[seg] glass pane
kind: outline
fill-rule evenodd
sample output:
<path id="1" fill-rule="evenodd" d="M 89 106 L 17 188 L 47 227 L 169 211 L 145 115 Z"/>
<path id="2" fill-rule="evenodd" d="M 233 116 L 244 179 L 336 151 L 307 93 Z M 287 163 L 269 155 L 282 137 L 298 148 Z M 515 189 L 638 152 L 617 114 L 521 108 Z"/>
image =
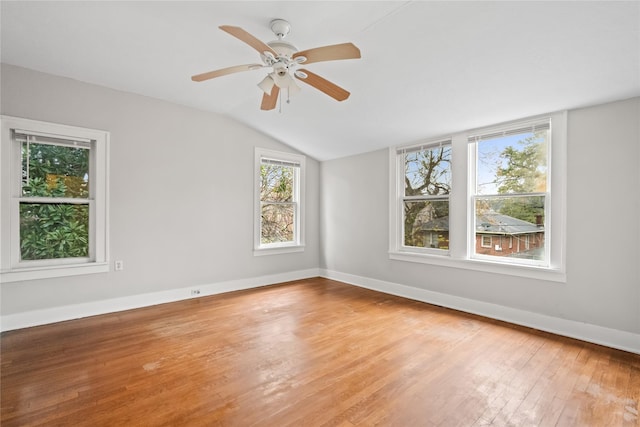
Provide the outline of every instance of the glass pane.
<path id="1" fill-rule="evenodd" d="M 84 148 L 46 144 L 23 142 L 22 147 L 22 196 L 29 197 L 54 197 L 89 198 L 89 150 Z"/>
<path id="2" fill-rule="evenodd" d="M 548 130 L 499 137 L 481 141 L 477 143 L 477 195 L 546 192 L 547 182 L 547 150 Z"/>
<path id="3" fill-rule="evenodd" d="M 442 249 L 449 249 L 449 204 L 448 200 L 433 200 L 425 201 L 404 201 L 404 246 L 433 248 Z"/>
<path id="4" fill-rule="evenodd" d="M 448 145 L 440 147 L 435 147 L 418 151 L 406 153 L 404 156 L 405 166 L 405 196 L 428 195 L 440 195 L 449 194 L 451 189 L 451 147 Z"/>
<path id="5" fill-rule="evenodd" d="M 261 211 L 261 244 L 289 242 L 294 242 L 295 216 L 295 204 L 262 204 Z"/>
<path id="6" fill-rule="evenodd" d="M 63 204 L 46 204 L 20 203 L 20 236 L 21 260 L 55 259 L 60 258 L 85 257 L 89 256 L 89 240 L 88 236 L 89 222 L 89 205 Z"/>
<path id="7" fill-rule="evenodd" d="M 537 260 L 544 260 L 545 250 L 545 196 L 516 196 L 512 197 L 488 197 L 476 198 L 475 205 L 475 216 L 476 234 L 475 253 L 477 254 Z"/>
<path id="8" fill-rule="evenodd" d="M 260 192 L 261 201 L 280 202 L 292 202 L 294 196 L 293 192 L 294 184 L 294 168 L 286 166 L 263 164 L 261 167 L 261 194 Z"/>

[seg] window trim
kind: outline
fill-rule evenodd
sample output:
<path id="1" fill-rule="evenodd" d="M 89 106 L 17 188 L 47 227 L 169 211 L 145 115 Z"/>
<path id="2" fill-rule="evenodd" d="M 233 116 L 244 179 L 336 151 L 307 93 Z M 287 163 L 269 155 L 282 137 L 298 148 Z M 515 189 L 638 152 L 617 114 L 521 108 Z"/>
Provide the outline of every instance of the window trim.
<path id="1" fill-rule="evenodd" d="M 410 250 L 399 245 L 402 217 L 399 213 L 398 207 L 401 202 L 402 188 L 400 189 L 398 152 L 403 146 L 389 147 L 389 258 L 393 260 L 426 264 L 560 282 L 566 282 L 566 219 L 567 111 L 562 111 L 503 123 L 460 132 L 432 140 L 434 141 L 452 139 L 452 190 L 450 196 L 450 253 L 438 253 Z M 475 244 L 475 232 L 469 233 L 474 230 L 474 219 L 470 209 L 473 179 L 469 169 L 470 151 L 468 138 L 473 135 L 517 127 L 546 119 L 551 121 L 551 145 L 549 155 L 548 187 L 550 192 L 548 224 L 544 228 L 548 230 L 550 249 L 549 266 L 506 263 L 493 259 L 471 258 L 471 245 Z"/>
<path id="2" fill-rule="evenodd" d="M 303 252 L 305 247 L 305 228 L 304 224 L 305 212 L 305 181 L 306 157 L 303 155 L 278 151 L 255 147 L 254 162 L 254 234 L 253 252 L 254 256 L 272 255 L 299 252 Z M 297 163 L 299 166 L 295 175 L 294 184 L 294 194 L 296 207 L 295 211 L 296 215 L 294 227 L 294 242 L 263 244 L 261 242 L 261 200 L 260 196 L 261 178 L 260 169 L 261 171 L 262 158 L 289 163 Z"/>
<path id="3" fill-rule="evenodd" d="M 397 147 L 391 147 L 394 153 L 393 159 L 394 165 L 394 170 L 397 170 L 397 182 L 393 185 L 400 202 L 390 208 L 394 210 L 393 215 L 398 217 L 395 239 L 395 244 L 399 251 L 423 254 L 444 255 L 449 255 L 450 249 L 446 249 L 426 247 L 418 247 L 406 246 L 404 240 L 404 202 L 412 200 L 432 200 L 437 201 L 446 200 L 450 207 L 451 192 L 447 194 L 415 196 L 405 196 L 404 177 L 404 172 L 402 172 L 403 179 L 399 179 L 401 171 L 404 171 L 405 166 L 404 162 L 403 155 L 409 152 L 414 152 L 446 146 L 453 148 L 451 138 L 438 138 L 422 141 L 420 143 Z"/>
<path id="4" fill-rule="evenodd" d="M 0 188 L 0 231 L 11 238 L 0 243 L 0 283 L 109 272 L 108 246 L 108 192 L 109 132 L 2 115 L 0 116 L 1 128 L 0 164 L 3 170 L 2 181 Z M 91 141 L 90 155 L 92 167 L 90 171 L 92 184 L 89 197 L 90 221 L 90 240 L 89 257 L 62 259 L 20 261 L 19 250 L 19 226 L 19 204 L 21 199 L 20 180 L 16 168 L 20 167 L 20 151 L 17 141 L 12 137 L 12 132 L 17 130 L 35 135 L 72 140 Z"/>

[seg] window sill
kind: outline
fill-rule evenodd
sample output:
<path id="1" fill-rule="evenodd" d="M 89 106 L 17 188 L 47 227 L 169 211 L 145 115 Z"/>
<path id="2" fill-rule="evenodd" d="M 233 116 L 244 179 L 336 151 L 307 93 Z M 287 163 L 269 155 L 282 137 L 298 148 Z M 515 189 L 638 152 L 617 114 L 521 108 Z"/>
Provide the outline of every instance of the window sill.
<path id="1" fill-rule="evenodd" d="M 96 263 L 77 265 L 73 265 L 38 267 L 16 269 L 0 273 L 0 283 L 5 283 L 22 281 L 43 279 L 61 277 L 90 274 L 103 273 L 109 272 L 109 263 L 105 262 Z"/>
<path id="2" fill-rule="evenodd" d="M 297 245 L 295 246 L 280 246 L 274 247 L 256 248 L 253 253 L 255 257 L 256 256 L 274 255 L 281 254 L 301 252 L 304 252 L 305 247 L 302 245 Z"/>
<path id="3" fill-rule="evenodd" d="M 566 281 L 566 273 L 557 269 L 542 267 L 508 264 L 483 260 L 467 259 L 453 259 L 447 256 L 423 254 L 394 251 L 389 251 L 389 258 L 394 260 L 427 264 L 462 269 L 529 278 L 565 283 Z"/>

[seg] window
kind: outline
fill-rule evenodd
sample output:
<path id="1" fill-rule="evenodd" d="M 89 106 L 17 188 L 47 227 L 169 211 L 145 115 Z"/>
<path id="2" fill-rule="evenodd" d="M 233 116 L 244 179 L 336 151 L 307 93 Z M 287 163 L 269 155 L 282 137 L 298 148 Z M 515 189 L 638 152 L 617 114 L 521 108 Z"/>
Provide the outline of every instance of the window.
<path id="1" fill-rule="evenodd" d="M 304 187 L 304 170 L 305 160 L 304 156 L 261 149 L 257 148 L 255 156 L 256 174 L 256 204 L 255 221 L 254 254 L 259 255 L 301 251 L 304 247 L 303 221 L 304 215 L 303 191 Z"/>
<path id="2" fill-rule="evenodd" d="M 390 189 L 389 255 L 391 259 L 560 281 L 564 281 L 566 178 L 566 112 L 457 133 L 433 143 L 389 149 Z"/>
<path id="3" fill-rule="evenodd" d="M 402 221 L 402 239 L 401 246 L 410 250 L 427 252 L 434 249 L 440 252 L 449 249 L 449 195 L 451 191 L 451 151 L 450 140 L 400 149 L 397 152 L 398 169 L 402 175 L 398 183 L 402 185 L 402 202 L 400 206 Z"/>
<path id="4" fill-rule="evenodd" d="M 540 121 L 507 127 L 501 130 L 473 135 L 468 138 L 474 183 L 471 189 L 474 208 L 473 215 L 475 221 L 476 239 L 483 239 L 481 247 L 491 247 L 491 244 L 485 245 L 485 233 L 491 233 L 497 237 L 503 238 L 512 237 L 523 243 L 508 251 L 474 251 L 471 257 L 501 257 L 500 262 L 512 262 L 520 264 L 546 265 L 549 246 L 545 244 L 545 228 L 544 224 L 548 208 L 548 154 L 550 134 L 550 122 L 548 118 Z"/>
<path id="5" fill-rule="evenodd" d="M 3 240 L 0 252 L 3 282 L 24 280 L 108 271 L 107 252 L 107 147 L 109 134 L 105 132 L 2 116 L 2 158 L 3 176 L 1 192 L 3 209 L 0 224 L 2 234 L 11 237 Z"/>

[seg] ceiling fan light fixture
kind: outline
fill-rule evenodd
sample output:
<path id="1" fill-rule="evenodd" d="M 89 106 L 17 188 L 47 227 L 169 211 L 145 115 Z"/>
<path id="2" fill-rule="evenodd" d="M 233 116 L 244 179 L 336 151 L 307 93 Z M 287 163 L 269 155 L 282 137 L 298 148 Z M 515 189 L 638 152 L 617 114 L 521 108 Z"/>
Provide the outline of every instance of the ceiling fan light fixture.
<path id="1" fill-rule="evenodd" d="M 275 72 L 271 74 L 271 76 L 277 86 L 282 89 L 288 87 L 288 76 L 290 79 L 290 77 L 287 73 L 281 74 L 275 73 Z"/>
<path id="2" fill-rule="evenodd" d="M 290 78 L 290 81 L 288 87 L 288 95 L 294 95 L 301 91 L 301 89 L 296 83 L 294 79 Z"/>
<path id="3" fill-rule="evenodd" d="M 283 77 L 288 74 L 289 70 L 287 64 L 284 63 L 280 61 L 273 65 L 273 69 L 275 74 L 280 77 Z"/>
<path id="4" fill-rule="evenodd" d="M 269 75 L 267 75 L 258 85 L 258 86 L 264 93 L 268 95 L 270 94 L 275 83 L 274 79 Z"/>

